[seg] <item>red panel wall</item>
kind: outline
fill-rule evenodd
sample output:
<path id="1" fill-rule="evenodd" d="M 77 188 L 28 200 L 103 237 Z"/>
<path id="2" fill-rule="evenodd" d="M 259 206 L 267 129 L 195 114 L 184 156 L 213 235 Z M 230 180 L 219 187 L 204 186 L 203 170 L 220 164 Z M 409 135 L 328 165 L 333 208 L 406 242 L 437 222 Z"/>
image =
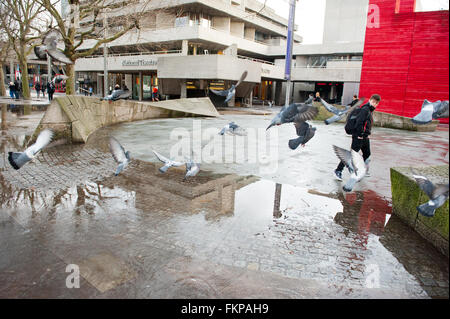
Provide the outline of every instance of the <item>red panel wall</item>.
<path id="1" fill-rule="evenodd" d="M 370 4 L 378 6 L 380 14 L 379 27 L 370 27 L 374 24 L 367 24 L 359 95 L 368 97 L 372 94 L 377 93 L 381 95 L 382 100 L 376 111 L 385 112 L 403 116 L 412 117 L 419 113 L 424 99 L 432 101 L 449 99 L 449 11 L 420 12 L 414 13 L 414 0 L 370 0 Z M 396 3 L 400 2 L 399 13 L 395 13 Z M 441 123 L 449 123 L 448 119 L 441 119 Z"/>

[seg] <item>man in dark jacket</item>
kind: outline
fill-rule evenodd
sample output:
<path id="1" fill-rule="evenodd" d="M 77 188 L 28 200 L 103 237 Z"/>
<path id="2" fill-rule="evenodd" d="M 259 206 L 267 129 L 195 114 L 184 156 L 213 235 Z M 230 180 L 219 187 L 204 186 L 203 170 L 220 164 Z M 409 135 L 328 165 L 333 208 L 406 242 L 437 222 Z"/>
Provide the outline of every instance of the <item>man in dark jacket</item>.
<path id="1" fill-rule="evenodd" d="M 14 82 L 15 89 L 14 91 L 16 100 L 17 99 L 21 98 L 20 97 L 20 84 L 18 80 L 17 79 Z"/>
<path id="2" fill-rule="evenodd" d="M 355 96 L 354 94 L 352 102 L 347 105 L 350 107 L 351 107 L 355 105 L 359 100 L 356 94 Z"/>
<path id="3" fill-rule="evenodd" d="M 35 88 L 37 96 L 38 99 L 40 97 L 40 93 L 41 87 L 40 83 L 37 81 L 35 84 Z"/>
<path id="4" fill-rule="evenodd" d="M 376 108 L 381 100 L 380 95 L 374 93 L 369 100 L 369 102 L 362 106 L 360 111 L 356 120 L 355 127 L 354 131 L 352 135 L 352 142 L 351 149 L 357 152 L 362 151 L 364 162 L 370 157 L 370 146 L 369 135 L 371 134 L 371 130 L 373 122 L 373 112 Z M 339 180 L 342 180 L 342 171 L 346 165 L 341 161 L 338 166 L 334 172 L 335 177 Z"/>
<path id="5" fill-rule="evenodd" d="M 53 93 L 55 92 L 55 88 L 53 82 L 51 81 L 47 83 L 47 90 L 49 101 L 52 101 L 53 97 Z"/>

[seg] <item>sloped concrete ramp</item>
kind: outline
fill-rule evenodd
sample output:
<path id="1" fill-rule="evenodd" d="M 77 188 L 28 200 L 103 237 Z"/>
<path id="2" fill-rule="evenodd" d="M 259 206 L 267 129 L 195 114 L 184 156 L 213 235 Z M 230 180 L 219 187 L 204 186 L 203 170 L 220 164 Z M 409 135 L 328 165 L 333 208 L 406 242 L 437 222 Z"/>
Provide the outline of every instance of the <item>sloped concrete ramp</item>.
<path id="1" fill-rule="evenodd" d="M 125 122 L 129 122 L 155 118 L 165 118 L 195 116 L 204 116 L 213 117 L 220 116 L 209 98 L 194 98 L 162 101 L 158 102 L 140 102 L 131 100 L 103 101 L 97 98 L 80 96 L 69 95 L 55 98 L 43 117 L 34 134 L 33 138 L 35 138 L 43 128 L 50 128 L 54 130 L 56 134 L 56 138 L 65 138 L 70 142 L 78 142 L 85 143 L 91 133 L 102 127 Z"/>

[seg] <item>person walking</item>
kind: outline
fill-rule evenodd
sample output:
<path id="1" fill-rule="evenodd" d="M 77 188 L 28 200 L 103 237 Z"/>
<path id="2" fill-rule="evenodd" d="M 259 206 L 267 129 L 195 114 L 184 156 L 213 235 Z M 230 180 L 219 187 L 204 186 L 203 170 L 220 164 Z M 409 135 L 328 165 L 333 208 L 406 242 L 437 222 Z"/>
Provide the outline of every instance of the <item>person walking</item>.
<path id="1" fill-rule="evenodd" d="M 46 85 L 44 82 L 41 86 L 41 90 L 43 98 L 45 98 L 46 86 Z"/>
<path id="2" fill-rule="evenodd" d="M 14 99 L 15 95 L 15 87 L 14 82 L 10 82 L 9 85 L 9 91 L 11 99 Z"/>
<path id="3" fill-rule="evenodd" d="M 89 86 L 89 96 L 92 96 L 93 94 L 93 90 L 92 86 Z"/>
<path id="4" fill-rule="evenodd" d="M 35 88 L 38 100 L 40 97 L 40 92 L 41 86 L 38 80 L 35 84 Z"/>
<path id="5" fill-rule="evenodd" d="M 20 84 L 18 80 L 16 79 L 14 82 L 15 89 L 14 87 L 14 89 L 15 99 L 19 99 L 20 97 Z"/>
<path id="6" fill-rule="evenodd" d="M 354 106 L 359 100 L 357 95 L 354 95 L 352 101 L 347 105 L 350 107 Z"/>
<path id="7" fill-rule="evenodd" d="M 381 100 L 381 96 L 377 94 L 373 94 L 370 98 L 368 103 L 364 104 L 359 110 L 357 109 L 347 116 L 349 122 L 353 113 L 358 110 L 357 116 L 354 122 L 354 125 L 352 131 L 352 140 L 351 149 L 357 152 L 362 151 L 364 162 L 369 158 L 371 153 L 370 148 L 370 142 L 369 138 L 373 122 L 373 112 L 376 108 Z M 336 179 L 342 181 L 342 172 L 345 166 L 344 162 L 341 161 L 334 172 Z M 366 176 L 370 176 L 367 169 Z"/>
<path id="8" fill-rule="evenodd" d="M 53 97 L 53 92 L 54 94 L 55 88 L 53 82 L 48 82 L 47 85 L 47 91 L 49 99 L 49 101 L 52 101 Z"/>

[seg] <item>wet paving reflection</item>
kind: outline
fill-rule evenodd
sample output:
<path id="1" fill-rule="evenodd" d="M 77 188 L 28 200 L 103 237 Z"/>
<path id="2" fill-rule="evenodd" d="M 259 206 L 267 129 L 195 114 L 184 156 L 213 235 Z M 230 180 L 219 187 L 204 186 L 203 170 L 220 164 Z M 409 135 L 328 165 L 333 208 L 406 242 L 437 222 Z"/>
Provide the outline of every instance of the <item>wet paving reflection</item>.
<path id="1" fill-rule="evenodd" d="M 43 245 L 67 263 L 89 264 L 117 258 L 127 263 L 127 269 L 133 269 L 133 275 L 113 282 L 125 283 L 162 267 L 176 256 L 188 256 L 206 260 L 214 264 L 272 273 L 290 278 L 318 280 L 346 296 L 363 297 L 352 292 L 366 287 L 368 277 L 375 269 L 379 272 L 378 287 L 401 292 L 411 297 L 445 297 L 448 283 L 448 265 L 435 249 L 391 215 L 391 205 L 372 191 L 349 193 L 326 194 L 287 184 L 283 185 L 251 176 L 245 177 L 232 174 L 214 174 L 202 171 L 196 179 L 185 182 L 183 170 L 173 170 L 164 175 L 159 173 L 158 165 L 138 161 L 121 176 L 75 185 L 61 190 L 31 189 L 16 189 L 11 181 L 1 177 L 1 209 Z M 86 279 L 102 292 L 116 286 L 87 272 Z M 157 252 L 170 252 L 162 261 L 151 258 Z M 105 251 L 114 253 L 104 257 Z M 4 256 L 12 253 L 2 250 Z"/>
<path id="2" fill-rule="evenodd" d="M 17 171 L 11 169 L 4 154 L 10 149 L 20 149 L 20 141 L 7 137 L 2 138 L 0 164 L 0 284 L 0 297 L 60 296 L 150 298 L 240 298 L 244 297 L 279 298 L 328 297 L 369 298 L 448 298 L 448 259 L 393 215 L 390 200 L 369 188 L 350 193 L 274 181 L 251 175 L 212 172 L 204 169 L 193 179 L 184 180 L 184 167 L 174 168 L 162 175 L 158 170 L 161 164 L 134 159 L 126 170 L 117 177 L 113 175 L 116 165 L 109 152 L 106 140 L 110 129 L 93 136 L 86 145 L 58 146 L 41 153 L 34 162 Z M 75 292 L 64 289 L 65 275 L 64 267 L 68 264 L 80 265 L 84 288 Z"/>

